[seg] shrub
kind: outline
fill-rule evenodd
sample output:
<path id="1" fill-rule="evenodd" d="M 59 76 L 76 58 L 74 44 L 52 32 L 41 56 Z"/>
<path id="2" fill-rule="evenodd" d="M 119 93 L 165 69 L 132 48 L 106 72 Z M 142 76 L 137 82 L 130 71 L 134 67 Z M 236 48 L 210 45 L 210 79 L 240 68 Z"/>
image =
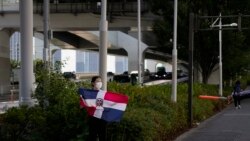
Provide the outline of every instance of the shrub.
<path id="1" fill-rule="evenodd" d="M 90 88 L 90 83 L 76 83 L 66 80 L 59 74 L 49 74 L 40 72 L 41 77 L 37 78 L 38 86 L 34 95 L 39 100 L 39 105 L 32 107 L 27 107 L 11 108 L 4 114 L 0 116 L 0 140 L 7 140 L 44 141 L 42 140 L 50 141 L 54 140 L 71 141 L 81 141 L 85 139 L 88 133 L 87 126 L 86 111 L 79 108 L 79 96 L 77 93 L 78 88 L 80 87 Z M 187 121 L 187 116 L 188 110 L 187 106 L 188 100 L 187 84 L 183 83 L 178 85 L 177 103 L 171 102 L 171 85 L 161 85 L 145 87 L 133 86 L 129 84 L 109 83 L 108 86 L 108 90 L 128 95 L 129 97 L 129 102 L 128 104 L 122 120 L 118 123 L 110 123 L 108 126 L 108 139 L 112 141 L 122 140 L 131 141 L 159 141 L 172 140 L 180 133 L 189 128 Z M 193 107 L 193 120 L 199 122 L 209 117 L 225 106 L 223 102 L 204 100 L 198 99 L 199 94 L 213 95 L 217 94 L 218 87 L 211 85 L 194 84 Z"/>

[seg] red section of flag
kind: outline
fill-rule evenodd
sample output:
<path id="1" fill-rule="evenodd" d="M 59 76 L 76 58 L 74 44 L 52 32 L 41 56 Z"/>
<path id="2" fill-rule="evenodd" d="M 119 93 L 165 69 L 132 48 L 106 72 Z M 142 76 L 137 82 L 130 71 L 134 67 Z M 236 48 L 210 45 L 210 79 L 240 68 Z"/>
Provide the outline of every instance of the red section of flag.
<path id="1" fill-rule="evenodd" d="M 85 102 L 81 96 L 80 97 L 80 107 L 82 108 L 86 108 L 87 107 Z"/>
<path id="2" fill-rule="evenodd" d="M 84 99 L 80 96 L 80 106 L 81 108 L 85 108 L 87 111 L 88 115 L 93 116 L 96 109 L 96 107 L 88 107 Z"/>
<path id="3" fill-rule="evenodd" d="M 124 95 L 111 92 L 106 92 L 104 99 L 110 101 L 120 103 L 126 103 L 127 105 L 128 101 L 128 96 Z"/>
<path id="4" fill-rule="evenodd" d="M 88 107 L 87 109 L 86 107 L 88 114 L 89 115 L 93 116 L 95 112 L 96 108 L 94 107 Z"/>

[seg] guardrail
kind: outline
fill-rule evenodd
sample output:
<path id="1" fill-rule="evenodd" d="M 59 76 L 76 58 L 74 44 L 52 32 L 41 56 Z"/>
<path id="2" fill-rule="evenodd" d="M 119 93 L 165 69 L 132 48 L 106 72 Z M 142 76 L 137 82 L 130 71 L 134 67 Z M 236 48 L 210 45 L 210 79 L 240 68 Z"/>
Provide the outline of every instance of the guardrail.
<path id="1" fill-rule="evenodd" d="M 101 2 L 71 2 L 67 3 L 50 3 L 50 13 L 75 13 L 73 14 L 82 13 L 89 13 L 89 12 L 98 14 L 99 13 L 101 12 Z M 107 12 L 113 14 L 120 14 L 133 13 L 137 12 L 137 2 L 109 2 L 107 6 Z M 37 13 L 42 13 L 43 11 L 43 3 L 36 2 L 35 4 L 34 2 L 34 12 Z M 143 2 L 141 6 L 141 11 L 144 12 L 148 11 L 149 9 L 148 3 L 147 2 Z"/>
<path id="2" fill-rule="evenodd" d="M 71 13 L 75 14 L 82 13 L 91 13 L 100 14 L 101 8 L 101 2 L 61 2 L 57 0 L 54 0 L 54 1 L 50 3 L 50 13 Z M 107 12 L 112 15 L 126 15 L 126 13 L 136 13 L 137 11 L 137 2 L 108 2 L 107 8 Z M 1 0 L 0 3 L 0 12 L 1 14 L 11 12 L 19 12 L 19 0 Z M 34 0 L 33 5 L 34 3 L 33 9 L 34 13 L 41 14 L 43 13 L 43 1 L 39 0 Z M 141 5 L 141 13 L 149 11 L 149 7 L 148 2 L 142 2 Z"/>
<path id="3" fill-rule="evenodd" d="M 19 0 L 1 0 L 0 3 L 0 13 L 3 14 L 3 12 L 8 12 L 6 11 L 11 12 L 15 12 L 19 11 Z"/>

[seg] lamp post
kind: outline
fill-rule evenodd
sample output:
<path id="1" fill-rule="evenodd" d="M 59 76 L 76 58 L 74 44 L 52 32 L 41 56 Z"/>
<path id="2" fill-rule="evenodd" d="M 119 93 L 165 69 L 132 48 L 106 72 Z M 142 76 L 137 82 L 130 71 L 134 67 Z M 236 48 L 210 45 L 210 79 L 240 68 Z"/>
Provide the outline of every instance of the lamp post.
<path id="1" fill-rule="evenodd" d="M 108 28 L 107 13 L 107 0 L 102 0 L 101 3 L 101 15 L 99 31 L 100 39 L 99 54 L 99 72 L 102 79 L 103 84 L 102 88 L 103 90 L 107 90 L 107 53 L 108 35 Z"/>
<path id="2" fill-rule="evenodd" d="M 171 101 L 173 102 L 177 102 L 177 46 L 176 48 L 177 44 L 177 12 L 178 4 L 178 0 L 174 0 L 174 24 L 173 28 L 174 28 L 173 38 L 173 42 L 172 59 L 172 64 L 173 62 L 172 67 L 172 90 Z"/>
<path id="3" fill-rule="evenodd" d="M 215 27 L 219 27 L 219 95 L 222 96 L 223 94 L 223 83 L 222 79 L 223 81 L 222 66 L 222 27 L 230 27 L 237 26 L 237 23 L 226 24 L 222 25 L 221 17 L 221 13 L 220 12 L 219 16 L 213 23 L 210 27 L 212 28 Z M 214 24 L 219 20 L 219 24 L 217 25 Z"/>
<path id="4" fill-rule="evenodd" d="M 142 65 L 141 67 L 142 62 L 141 59 L 142 61 L 141 56 L 141 0 L 139 0 L 137 1 L 138 5 L 137 10 L 138 14 L 137 12 L 138 27 L 138 82 L 140 86 L 143 84 L 142 78 L 141 75 L 141 71 Z"/>
<path id="5" fill-rule="evenodd" d="M 49 0 L 44 0 L 43 7 L 44 16 L 43 19 L 44 29 L 43 27 L 44 32 L 43 30 L 44 36 L 44 41 L 43 56 L 43 60 L 45 64 L 45 68 L 50 72 L 50 45 L 48 33 L 49 33 L 49 22 L 50 18 L 49 20 L 50 14 L 49 16 L 50 11 L 50 7 L 49 9 L 50 4 Z"/>

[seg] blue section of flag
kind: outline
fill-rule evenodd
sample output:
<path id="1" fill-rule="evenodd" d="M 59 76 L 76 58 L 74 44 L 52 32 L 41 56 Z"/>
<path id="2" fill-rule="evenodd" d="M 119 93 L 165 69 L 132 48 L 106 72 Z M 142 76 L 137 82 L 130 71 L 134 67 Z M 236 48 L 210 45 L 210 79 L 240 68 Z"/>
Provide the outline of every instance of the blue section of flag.
<path id="1" fill-rule="evenodd" d="M 124 111 L 122 111 L 110 108 L 104 108 L 104 109 L 101 119 L 102 119 L 109 122 L 119 122 L 121 119 L 123 115 Z"/>
<path id="2" fill-rule="evenodd" d="M 79 90 L 79 94 L 85 99 L 96 99 L 98 92 L 98 90 L 85 89 L 81 88 Z"/>

